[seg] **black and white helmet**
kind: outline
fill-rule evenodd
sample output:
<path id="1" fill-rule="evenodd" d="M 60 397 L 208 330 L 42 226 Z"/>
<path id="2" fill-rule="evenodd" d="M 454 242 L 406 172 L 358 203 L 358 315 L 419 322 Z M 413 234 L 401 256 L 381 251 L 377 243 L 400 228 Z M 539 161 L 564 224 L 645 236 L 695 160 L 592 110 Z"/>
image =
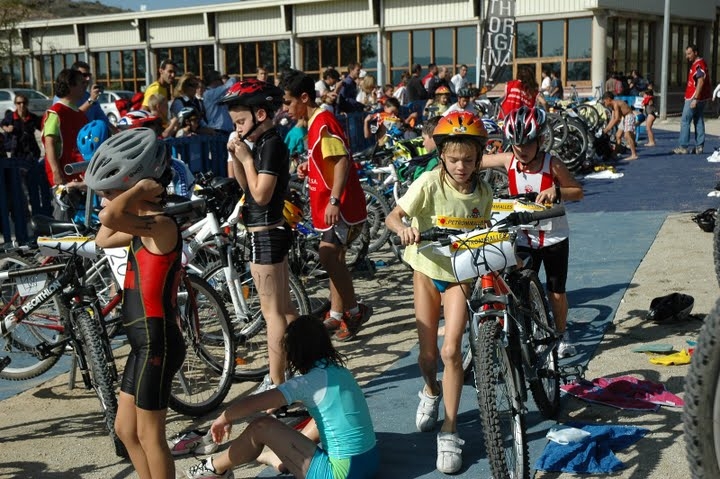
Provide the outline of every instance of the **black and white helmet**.
<path id="1" fill-rule="evenodd" d="M 91 160 L 85 174 L 85 182 L 92 189 L 96 191 L 119 190 L 126 190 L 132 187 L 141 180 L 147 178 L 161 179 L 166 176 L 169 165 L 166 145 L 158 138 L 154 130 L 147 128 L 135 128 L 118 133 L 107 140 L 98 148 Z"/>

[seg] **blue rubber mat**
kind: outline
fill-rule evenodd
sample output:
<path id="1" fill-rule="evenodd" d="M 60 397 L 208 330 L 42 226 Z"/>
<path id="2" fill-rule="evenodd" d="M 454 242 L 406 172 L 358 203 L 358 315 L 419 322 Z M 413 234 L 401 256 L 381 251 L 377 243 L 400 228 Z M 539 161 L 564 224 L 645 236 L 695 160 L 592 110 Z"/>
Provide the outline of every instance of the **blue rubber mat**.
<path id="1" fill-rule="evenodd" d="M 568 291 L 571 310 L 569 328 L 578 347 L 578 355 L 572 358 L 572 364 L 587 364 L 601 340 L 604 332 L 613 319 L 618 306 L 638 266 L 652 244 L 666 216 L 666 212 L 623 212 L 614 214 L 596 213 L 570 213 L 571 239 L 571 252 Z M 447 477 L 435 469 L 436 449 L 436 434 L 416 432 L 414 421 L 421 381 L 417 364 L 418 351 L 415 347 L 378 378 L 374 379 L 364 388 L 376 430 L 381 456 L 381 478 L 436 478 Z M 463 388 L 458 421 L 458 433 L 465 441 L 462 471 L 452 477 L 476 479 L 490 476 L 475 397 L 475 390 L 469 383 Z M 541 454 L 546 442 L 545 435 L 554 422 L 544 421 L 530 400 L 527 419 L 531 466 Z M 268 470 L 260 477 L 277 477 L 273 471 Z M 571 364 L 568 359 L 562 364 Z"/>

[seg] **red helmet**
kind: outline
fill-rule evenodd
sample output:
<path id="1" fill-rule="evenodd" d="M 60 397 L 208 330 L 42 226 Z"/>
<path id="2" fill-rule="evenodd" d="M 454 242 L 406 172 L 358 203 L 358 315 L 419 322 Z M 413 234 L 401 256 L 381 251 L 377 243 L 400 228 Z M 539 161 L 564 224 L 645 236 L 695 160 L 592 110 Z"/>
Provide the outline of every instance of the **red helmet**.
<path id="1" fill-rule="evenodd" d="M 269 83 L 254 79 L 248 79 L 239 81 L 231 86 L 227 91 L 225 95 L 220 101 L 221 104 L 225 104 L 230 107 L 235 106 L 239 106 L 265 108 L 274 111 L 278 110 L 282 106 L 284 94 L 283 90 Z"/>
<path id="2" fill-rule="evenodd" d="M 545 112 L 539 109 L 523 106 L 518 109 L 511 111 L 505 119 L 504 128 L 505 137 L 511 145 L 523 145 L 535 140 L 540 136 L 542 128 L 545 122 Z"/>
<path id="3" fill-rule="evenodd" d="M 144 110 L 134 110 L 129 112 L 118 121 L 116 126 L 121 130 L 132 129 L 142 127 L 152 127 L 155 123 L 162 124 L 162 119 Z"/>
<path id="4" fill-rule="evenodd" d="M 488 134 L 481 119 L 471 113 L 463 111 L 453 111 L 440 119 L 433 132 L 433 138 L 438 148 L 441 149 L 442 143 L 449 138 L 469 138 L 476 141 L 482 145 L 487 138 Z"/>
<path id="5" fill-rule="evenodd" d="M 443 86 L 438 87 L 435 91 L 435 95 L 439 95 L 444 94 L 450 95 L 451 94 L 451 90 L 446 86 L 443 85 Z"/>

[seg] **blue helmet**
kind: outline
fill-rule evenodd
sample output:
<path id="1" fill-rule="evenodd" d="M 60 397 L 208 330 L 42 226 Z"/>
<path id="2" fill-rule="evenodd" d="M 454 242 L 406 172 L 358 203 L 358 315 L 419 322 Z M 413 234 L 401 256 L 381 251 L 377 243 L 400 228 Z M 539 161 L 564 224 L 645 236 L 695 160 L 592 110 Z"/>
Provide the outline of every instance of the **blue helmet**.
<path id="1" fill-rule="evenodd" d="M 81 128 L 77 137 L 77 143 L 78 149 L 85 161 L 90 161 L 95 152 L 98 148 L 110 135 L 110 130 L 106 123 L 101 120 L 93 120 Z"/>

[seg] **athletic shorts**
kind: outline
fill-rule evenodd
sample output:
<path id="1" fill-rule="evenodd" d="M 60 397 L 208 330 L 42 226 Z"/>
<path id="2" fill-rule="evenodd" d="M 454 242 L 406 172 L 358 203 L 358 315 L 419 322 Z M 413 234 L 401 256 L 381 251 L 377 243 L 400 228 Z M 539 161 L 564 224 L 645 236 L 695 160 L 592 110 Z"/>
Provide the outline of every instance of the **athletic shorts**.
<path id="1" fill-rule="evenodd" d="M 364 225 L 364 223 L 349 225 L 340 219 L 339 223 L 328 229 L 322 232 L 321 241 L 341 246 L 347 246 L 357 239 L 361 233 Z"/>
<path id="2" fill-rule="evenodd" d="M 134 396 L 136 407 L 146 410 L 161 410 L 167 408 L 173 378 L 184 362 L 186 351 L 184 340 L 176 321 L 159 318 L 142 318 L 130 323 L 123 323 L 131 349 L 125 368 L 121 385 L 121 391 Z"/>
<path id="3" fill-rule="evenodd" d="M 620 122 L 619 127 L 623 131 L 631 133 L 635 131 L 635 114 L 631 112 L 624 116 Z"/>
<path id="4" fill-rule="evenodd" d="M 283 262 L 289 251 L 293 238 L 293 232 L 286 224 L 272 229 L 264 231 L 258 231 L 249 233 L 251 254 L 250 261 L 255 264 L 266 265 L 276 264 Z"/>
<path id="5" fill-rule="evenodd" d="M 371 479 L 376 477 L 379 470 L 379 453 L 376 445 L 370 450 L 358 455 L 345 459 L 333 459 L 332 462 L 327 453 L 321 448 L 316 448 L 315 454 L 311 460 L 306 479 Z M 333 462 L 336 468 L 347 472 L 347 474 L 341 474 L 335 475 L 333 472 Z"/>
<path id="6" fill-rule="evenodd" d="M 544 265 L 548 291 L 561 294 L 566 292 L 566 285 L 568 270 L 569 246 L 569 238 L 558 243 L 539 249 L 532 249 L 524 247 L 517 247 L 518 253 L 526 253 L 530 255 L 532 259 L 532 269 L 539 273 L 540 266 Z"/>

